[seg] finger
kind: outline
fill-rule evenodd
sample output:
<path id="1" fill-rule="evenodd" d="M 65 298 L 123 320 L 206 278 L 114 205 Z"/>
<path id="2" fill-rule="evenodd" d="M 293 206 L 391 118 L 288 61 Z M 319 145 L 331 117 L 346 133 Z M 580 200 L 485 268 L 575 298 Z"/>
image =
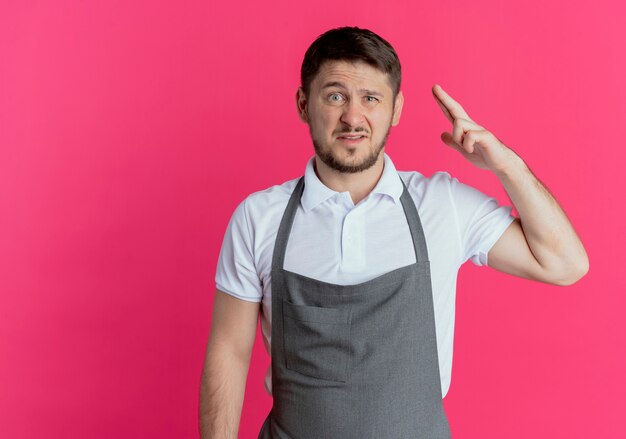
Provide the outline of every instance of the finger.
<path id="1" fill-rule="evenodd" d="M 463 143 L 464 138 L 463 137 L 465 132 L 464 128 L 464 124 L 462 123 L 463 119 L 457 119 L 454 124 L 452 131 L 452 138 L 457 144 L 462 145 Z"/>
<path id="2" fill-rule="evenodd" d="M 465 133 L 463 145 L 463 148 L 470 153 L 474 152 L 476 144 L 485 145 L 488 143 L 490 134 L 487 130 L 470 130 Z"/>
<path id="3" fill-rule="evenodd" d="M 468 120 L 472 120 L 467 113 L 460 104 L 456 101 L 446 92 L 443 89 L 440 85 L 436 84 L 432 87 L 432 93 L 439 103 L 445 107 L 447 111 L 453 119 L 459 118 L 463 118 Z"/>
<path id="4" fill-rule="evenodd" d="M 469 153 L 460 145 L 456 143 L 453 139 L 451 134 L 447 132 L 443 132 L 445 133 L 442 133 L 440 138 L 445 144 L 454 149 L 463 155 L 464 157 L 469 158 Z"/>
<path id="5" fill-rule="evenodd" d="M 478 130 L 482 128 L 472 121 L 461 118 L 457 118 L 459 119 L 455 119 L 453 128 L 452 133 L 452 137 L 454 141 L 460 145 L 464 144 L 463 143 L 465 134 L 470 130 Z"/>
<path id="6" fill-rule="evenodd" d="M 454 123 L 454 119 L 446 107 L 437 97 L 433 92 L 433 96 L 434 96 L 437 103 L 442 110 L 447 119 L 452 123 Z"/>
<path id="7" fill-rule="evenodd" d="M 471 154 L 474 150 L 474 145 L 478 140 L 478 133 L 475 131 L 470 130 L 466 133 L 465 134 L 463 144 L 463 148 Z"/>
<path id="8" fill-rule="evenodd" d="M 455 142 L 452 136 L 453 135 L 446 131 L 442 133 L 441 134 L 441 138 L 442 142 L 449 146 L 451 148 L 455 149 L 462 154 L 466 154 L 468 152 L 463 149 L 463 146 Z"/>

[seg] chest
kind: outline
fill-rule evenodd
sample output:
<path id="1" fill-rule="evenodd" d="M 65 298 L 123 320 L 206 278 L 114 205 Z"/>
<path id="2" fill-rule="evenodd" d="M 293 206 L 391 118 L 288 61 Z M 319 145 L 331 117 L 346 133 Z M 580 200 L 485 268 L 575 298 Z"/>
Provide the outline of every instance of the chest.
<path id="1" fill-rule="evenodd" d="M 337 200 L 328 201 L 325 205 L 305 212 L 300 208 L 296 214 L 287 245 L 284 264 L 286 270 L 326 282 L 347 285 L 365 282 L 398 268 L 412 264 L 416 261 L 409 226 L 402 205 L 388 198 L 382 197 L 352 207 Z M 456 228 L 452 215 L 447 214 L 445 209 L 419 211 L 426 240 L 434 279 L 440 274 L 455 272 L 458 268 L 459 246 Z M 267 219 L 272 221 L 265 235 L 257 237 L 256 265 L 265 288 L 270 284 L 271 272 L 271 260 L 280 220 L 279 216 Z"/>

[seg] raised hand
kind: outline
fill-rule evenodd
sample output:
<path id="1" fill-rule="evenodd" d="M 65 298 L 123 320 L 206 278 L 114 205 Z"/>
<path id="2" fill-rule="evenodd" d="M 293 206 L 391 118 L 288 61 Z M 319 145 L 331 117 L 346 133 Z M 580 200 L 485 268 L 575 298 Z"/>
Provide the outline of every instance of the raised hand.
<path id="1" fill-rule="evenodd" d="M 452 132 L 445 132 L 441 134 L 441 140 L 446 144 L 459 152 L 472 163 L 482 169 L 487 169 L 497 173 L 505 173 L 510 166 L 514 166 L 520 159 L 515 152 L 505 145 L 493 134 L 472 120 L 460 104 L 456 101 L 437 84 L 432 87 L 433 96 L 445 115 L 452 124 Z"/>

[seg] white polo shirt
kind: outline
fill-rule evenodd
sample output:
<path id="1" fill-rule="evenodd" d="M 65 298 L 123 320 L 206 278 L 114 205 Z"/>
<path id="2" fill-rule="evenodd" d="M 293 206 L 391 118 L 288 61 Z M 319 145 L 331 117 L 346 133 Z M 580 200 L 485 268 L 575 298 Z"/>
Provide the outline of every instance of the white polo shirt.
<path id="1" fill-rule="evenodd" d="M 398 176 L 402 178 L 415 204 L 423 226 L 430 261 L 442 395 L 446 395 L 450 385 L 454 334 L 456 281 L 459 267 L 470 258 L 475 265 L 487 265 L 487 253 L 515 217 L 511 215 L 511 207 L 500 206 L 496 199 L 460 182 L 445 172 L 438 172 L 428 178 L 415 171 L 397 171 L 389 156 L 384 152 L 384 168 L 381 178 L 369 195 L 355 205 L 348 192 L 337 192 L 324 185 L 313 170 L 314 155 L 308 160 L 305 171 L 305 187 L 293 224 L 286 251 L 284 266 L 286 270 L 326 282 L 344 285 L 360 283 L 416 261 L 410 233 L 400 198 L 403 188 Z M 262 303 L 261 328 L 266 351 L 271 355 L 271 265 L 275 241 L 282 216 L 298 178 L 250 194 L 238 205 L 229 221 L 219 256 L 215 280 L 217 288 L 242 300 Z M 267 370 L 264 382 L 267 392 L 271 394 L 271 364 Z"/>

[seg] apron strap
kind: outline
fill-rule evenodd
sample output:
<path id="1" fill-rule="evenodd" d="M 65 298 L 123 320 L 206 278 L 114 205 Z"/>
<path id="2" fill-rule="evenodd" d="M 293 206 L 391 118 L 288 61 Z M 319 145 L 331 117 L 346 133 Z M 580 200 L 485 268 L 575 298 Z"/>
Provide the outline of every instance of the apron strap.
<path id="1" fill-rule="evenodd" d="M 304 188 L 304 176 L 302 176 L 297 183 L 293 191 L 280 224 L 278 231 L 273 254 L 272 265 L 272 270 L 278 269 L 282 269 L 284 265 L 284 260 L 286 251 L 287 243 L 301 196 Z"/>
<path id="2" fill-rule="evenodd" d="M 426 242 L 421 221 L 414 202 L 401 178 L 399 176 L 403 186 L 403 191 L 400 200 L 402 204 L 408 224 L 411 234 L 416 256 L 416 261 L 428 261 L 428 254 Z"/>

